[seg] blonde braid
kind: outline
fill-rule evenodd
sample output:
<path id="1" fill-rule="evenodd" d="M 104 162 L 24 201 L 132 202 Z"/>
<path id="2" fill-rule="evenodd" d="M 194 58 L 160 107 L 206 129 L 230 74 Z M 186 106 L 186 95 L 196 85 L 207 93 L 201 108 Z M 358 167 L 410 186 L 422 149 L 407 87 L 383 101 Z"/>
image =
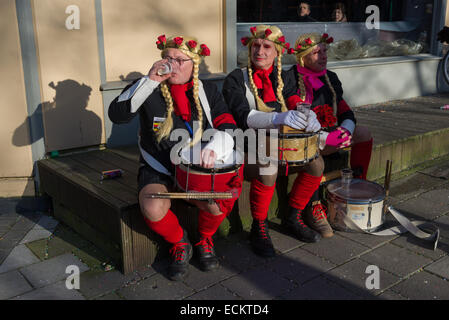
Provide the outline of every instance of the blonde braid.
<path id="1" fill-rule="evenodd" d="M 277 95 L 279 103 L 281 104 L 281 111 L 283 112 L 287 112 L 288 110 L 283 96 L 283 92 L 284 84 L 282 78 L 282 64 L 281 60 L 282 54 L 282 49 L 281 49 L 278 55 L 277 61 L 278 77 Z"/>
<path id="2" fill-rule="evenodd" d="M 325 77 L 325 79 L 328 86 L 332 93 L 333 97 L 333 104 L 334 116 L 337 112 L 337 96 L 335 91 L 333 87 L 327 74 L 326 72 Z"/>
<path id="3" fill-rule="evenodd" d="M 256 100 L 257 104 L 257 109 L 260 111 L 266 112 L 270 112 L 274 111 L 274 108 L 271 108 L 267 106 L 266 105 L 260 97 L 259 97 L 257 88 L 254 82 L 252 74 L 251 61 L 251 56 L 250 51 L 249 49 L 248 58 L 248 66 L 247 68 L 248 72 L 248 76 L 250 84 L 250 88 L 252 93 Z"/>
<path id="4" fill-rule="evenodd" d="M 199 57 L 195 55 L 196 56 L 192 56 L 193 64 L 194 62 L 193 71 L 193 96 L 195 103 L 198 115 L 199 128 L 198 129 L 194 134 L 193 138 L 190 144 L 191 147 L 201 140 L 202 135 L 203 131 L 202 129 L 203 121 L 203 112 L 201 104 L 199 98 L 199 69 L 200 59 Z"/>
<path id="5" fill-rule="evenodd" d="M 158 143 L 160 143 L 162 139 L 168 137 L 173 127 L 173 116 L 172 114 L 174 109 L 174 105 L 169 88 L 168 87 L 166 81 L 161 82 L 161 91 L 165 101 L 167 108 L 167 112 L 165 121 L 162 124 L 160 128 L 157 132 L 156 134 Z"/>
<path id="6" fill-rule="evenodd" d="M 300 90 L 300 99 L 305 102 L 306 100 L 306 90 L 304 82 L 304 75 L 298 72 L 298 87 Z"/>

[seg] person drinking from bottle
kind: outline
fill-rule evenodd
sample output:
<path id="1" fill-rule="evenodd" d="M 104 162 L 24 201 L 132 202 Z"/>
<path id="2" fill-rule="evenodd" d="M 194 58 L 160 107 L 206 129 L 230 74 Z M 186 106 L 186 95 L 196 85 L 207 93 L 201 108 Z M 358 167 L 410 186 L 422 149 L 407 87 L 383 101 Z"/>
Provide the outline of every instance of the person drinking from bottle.
<path id="1" fill-rule="evenodd" d="M 238 127 L 244 130 L 251 129 L 277 129 L 283 125 L 308 132 L 316 132 L 321 129 L 314 112 L 310 112 L 308 116 L 296 109 L 300 100 L 296 93 L 296 86 L 293 80 L 288 78 L 282 68 L 282 56 L 285 50 L 290 47 L 280 29 L 276 26 L 258 25 L 250 29 L 250 35 L 241 39 L 243 45 L 248 47 L 248 67 L 232 71 L 225 79 L 222 92 L 227 103 L 236 120 Z M 253 220 L 250 235 L 251 245 L 254 252 L 262 256 L 269 257 L 276 254 L 268 231 L 267 216 L 272 197 L 275 190 L 278 167 L 276 163 L 270 172 L 259 160 L 256 164 L 245 163 L 245 178 L 251 182 L 250 191 L 250 201 L 251 213 Z M 311 242 L 319 241 L 321 236 L 303 222 L 302 212 L 311 196 L 319 186 L 324 166 L 323 159 L 319 157 L 302 167 L 289 168 L 288 173 L 299 173 L 289 195 L 289 212 L 284 213 L 283 224 L 302 241 Z M 258 147 L 266 141 L 258 141 Z"/>
<path id="2" fill-rule="evenodd" d="M 200 152 L 200 167 L 213 168 L 216 161 L 225 157 L 227 152 L 232 151 L 234 144 L 232 137 L 223 130 L 236 128 L 236 124 L 215 84 L 198 80 L 199 68 L 202 57 L 210 55 L 210 49 L 204 44 L 200 45 L 195 38 L 179 36 L 167 38 L 163 35 L 158 38 L 156 43 L 161 52 L 162 59 L 154 63 L 147 76 L 135 81 L 124 89 L 122 93 L 111 102 L 108 113 L 111 121 L 118 124 L 130 122 L 135 116 L 139 115 L 140 125 L 139 147 L 141 152 L 138 179 L 138 194 L 141 211 L 149 228 L 171 244 L 168 277 L 172 280 L 183 280 L 188 272 L 189 261 L 192 256 L 192 246 L 186 232 L 181 226 L 176 215 L 170 210 L 171 204 L 170 199 L 153 198 L 148 196 L 157 193 L 166 193 L 173 188 L 174 167 L 170 152 L 178 143 L 178 138 L 174 141 L 170 138 L 172 131 L 181 129 L 188 133 L 189 148 L 201 142 L 203 133 L 207 129 L 215 129 L 212 138 Z M 194 245 L 202 271 L 209 271 L 217 269 L 219 262 L 215 253 L 212 237 L 225 217 L 232 209 L 236 198 L 221 200 L 209 201 L 189 200 L 199 208 L 198 229 L 201 240 Z M 240 193 L 241 179 L 233 185 Z M 210 180 L 206 174 L 203 178 Z"/>

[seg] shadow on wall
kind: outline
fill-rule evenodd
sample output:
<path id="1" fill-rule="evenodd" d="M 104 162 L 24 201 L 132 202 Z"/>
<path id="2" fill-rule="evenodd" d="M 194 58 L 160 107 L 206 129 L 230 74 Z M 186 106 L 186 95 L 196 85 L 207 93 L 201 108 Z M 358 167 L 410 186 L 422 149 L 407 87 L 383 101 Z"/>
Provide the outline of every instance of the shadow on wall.
<path id="1" fill-rule="evenodd" d="M 42 138 L 44 138 L 46 152 L 87 146 L 100 144 L 102 135 L 102 123 L 100 118 L 93 112 L 87 109 L 92 88 L 86 85 L 71 79 L 60 81 L 55 85 L 53 81 L 48 86 L 55 90 L 55 96 L 52 102 L 47 101 L 40 104 L 35 112 L 25 120 L 15 131 L 11 142 L 16 146 L 24 146 L 35 142 Z M 28 125 L 32 126 L 35 123 L 43 123 L 44 131 L 37 134 L 28 134 Z"/>

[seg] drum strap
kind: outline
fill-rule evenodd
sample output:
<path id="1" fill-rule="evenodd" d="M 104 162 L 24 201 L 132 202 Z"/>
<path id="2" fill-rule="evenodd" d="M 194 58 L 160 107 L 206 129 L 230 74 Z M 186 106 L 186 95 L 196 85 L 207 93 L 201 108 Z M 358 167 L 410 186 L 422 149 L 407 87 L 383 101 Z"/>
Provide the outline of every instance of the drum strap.
<path id="1" fill-rule="evenodd" d="M 213 123 L 211 117 L 211 113 L 209 104 L 201 80 L 199 80 L 199 98 L 204 112 L 211 127 L 213 128 Z"/>
<path id="2" fill-rule="evenodd" d="M 378 236 L 387 236 L 396 235 L 404 233 L 408 231 L 416 237 L 424 240 L 433 242 L 434 250 L 436 250 L 439 239 L 440 233 L 439 228 L 434 224 L 423 221 L 411 221 L 391 206 L 388 206 L 387 209 L 400 224 L 401 225 L 396 226 L 383 230 L 375 232 L 369 232 L 361 228 L 356 224 L 347 216 L 344 217 L 344 221 L 348 227 L 354 230 Z M 431 230 L 432 233 L 425 232 L 419 228 L 419 226 Z"/>
<path id="3" fill-rule="evenodd" d="M 141 154 L 143 158 L 151 167 L 157 171 L 166 175 L 171 176 L 171 173 L 167 170 L 168 169 L 164 166 L 156 159 L 143 149 L 141 145 L 141 139 L 139 134 L 138 136 L 138 144 L 140 151 Z"/>
<path id="4" fill-rule="evenodd" d="M 241 68 L 242 71 L 244 79 L 246 92 L 246 97 L 249 104 L 251 110 L 257 110 L 256 105 L 256 100 L 251 91 L 249 86 L 248 69 L 246 68 Z"/>

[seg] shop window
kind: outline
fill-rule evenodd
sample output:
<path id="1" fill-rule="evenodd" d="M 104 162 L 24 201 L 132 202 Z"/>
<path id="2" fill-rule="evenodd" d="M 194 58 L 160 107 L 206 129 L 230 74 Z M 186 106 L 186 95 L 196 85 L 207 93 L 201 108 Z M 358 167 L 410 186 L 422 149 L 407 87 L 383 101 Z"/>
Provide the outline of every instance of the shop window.
<path id="1" fill-rule="evenodd" d="M 247 52 L 240 42 L 240 38 L 248 34 L 250 27 L 255 24 L 274 24 L 281 28 L 288 41 L 293 44 L 299 34 L 311 32 L 327 33 L 335 39 L 329 50 L 329 60 L 342 60 L 418 54 L 429 52 L 432 29 L 434 0 L 345 0 L 339 1 L 311 0 L 307 1 L 287 0 L 237 0 L 237 35 L 238 61 L 240 66 L 247 64 Z M 370 15 L 365 13 L 367 6 L 375 5 L 379 10 L 379 29 L 367 29 L 366 22 Z M 307 3 L 311 13 L 308 16 L 301 12 L 301 2 Z M 283 62 L 294 64 L 294 57 L 288 55 Z M 345 16 L 340 20 L 340 11 Z M 335 10 L 338 2 L 339 12 Z"/>

